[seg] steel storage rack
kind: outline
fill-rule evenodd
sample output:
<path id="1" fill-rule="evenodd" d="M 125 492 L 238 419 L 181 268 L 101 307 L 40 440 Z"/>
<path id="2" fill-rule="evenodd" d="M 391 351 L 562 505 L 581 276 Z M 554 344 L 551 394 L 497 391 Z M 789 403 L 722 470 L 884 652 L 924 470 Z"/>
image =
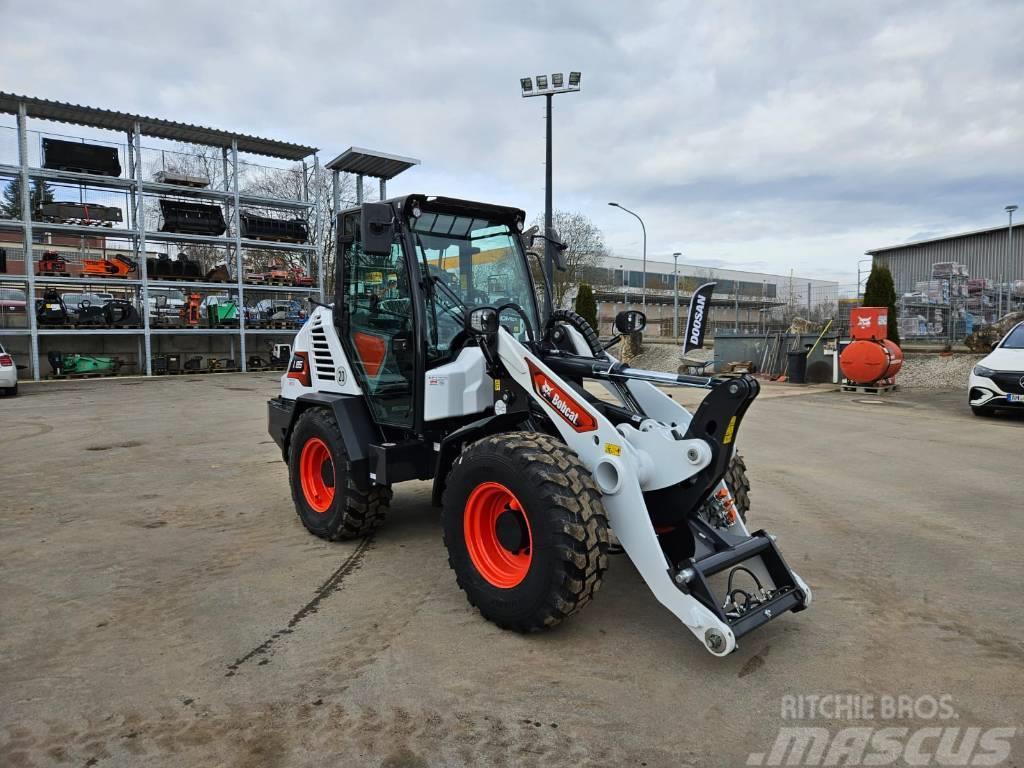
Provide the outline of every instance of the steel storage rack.
<path id="1" fill-rule="evenodd" d="M 13 251 L 23 250 L 24 274 L 0 274 L 3 284 L 20 283 L 26 285 L 25 328 L 0 328 L 0 335 L 29 336 L 29 364 L 34 380 L 40 380 L 39 338 L 51 336 L 137 336 L 140 370 L 153 375 L 153 337 L 172 335 L 229 336 L 234 355 L 234 340 L 239 341 L 239 369 L 247 370 L 247 336 L 282 336 L 291 333 L 285 329 L 247 328 L 245 310 L 239 311 L 237 328 L 175 328 L 153 327 L 149 302 L 151 289 L 227 291 L 237 297 L 238 306 L 244 309 L 246 293 L 267 294 L 324 295 L 323 244 L 316 241 L 317 218 L 329 211 L 331 200 L 319 200 L 321 169 L 316 148 L 172 121 L 0 92 L 0 112 L 16 116 L 18 165 L 0 164 L 0 178 L 18 179 L 21 219 L 0 218 L 0 231 L 21 233 L 21 243 L 4 243 L 9 262 Z M 44 287 L 135 292 L 142 326 L 135 328 L 40 327 L 34 310 L 38 290 Z M 38 275 L 41 245 L 35 241 L 41 233 L 101 239 L 125 242 L 123 253 L 135 261 L 138 269 L 126 277 L 70 276 L 66 273 Z M 104 211 L 100 227 L 88 215 L 63 224 L 49 215 L 33 219 L 31 183 L 48 182 L 91 190 L 116 192 L 126 198 L 127 220 L 122 228 L 109 211 Z M 219 150 L 223 171 L 223 188 L 204 187 L 199 179 L 167 172 L 148 182 L 143 176 L 143 137 Z M 178 280 L 147 274 L 147 244 L 204 245 L 223 249 L 226 264 L 233 265 L 234 277 L 229 283 L 208 281 L 202 278 Z M 239 153 L 286 161 L 302 167 L 301 189 L 297 200 L 246 194 L 239 186 Z M 255 251 L 297 252 L 305 255 L 307 275 L 315 257 L 317 280 L 314 285 L 247 285 L 243 255 Z M 223 208 L 225 231 L 216 236 L 148 228 L 146 201 L 155 199 L 163 206 L 168 199 L 183 209 L 189 202 Z M 247 206 L 295 217 L 311 217 L 308 242 L 283 242 L 244 238 L 241 220 Z M 125 134 L 126 168 L 122 177 L 116 148 L 76 137 L 43 138 L 38 166 L 30 162 L 28 119 L 73 125 Z M 311 201 L 310 186 L 317 192 Z"/>

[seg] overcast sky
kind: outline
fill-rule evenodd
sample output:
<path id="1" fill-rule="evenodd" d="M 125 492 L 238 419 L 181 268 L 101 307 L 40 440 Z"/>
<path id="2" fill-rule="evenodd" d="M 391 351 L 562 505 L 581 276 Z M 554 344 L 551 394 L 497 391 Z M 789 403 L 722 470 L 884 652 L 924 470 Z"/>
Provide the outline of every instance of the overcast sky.
<path id="1" fill-rule="evenodd" d="M 650 259 L 669 260 L 679 250 L 686 262 L 853 281 L 863 250 L 935 234 L 1005 224 L 1004 204 L 1024 201 L 1024 2 L 628 2 L 350 2 L 75 2 L 0 0 L 3 53 L 0 57 L 0 90 L 140 113 L 320 146 L 325 161 L 352 144 L 420 158 L 423 165 L 391 183 L 388 192 L 442 194 L 519 205 L 532 215 L 543 210 L 544 99 L 520 99 L 519 76 L 582 70 L 583 92 L 555 98 L 555 207 L 586 212 L 602 230 L 615 253 L 640 257 L 640 229 L 635 219 L 605 203 L 614 199 L 645 217 Z"/>

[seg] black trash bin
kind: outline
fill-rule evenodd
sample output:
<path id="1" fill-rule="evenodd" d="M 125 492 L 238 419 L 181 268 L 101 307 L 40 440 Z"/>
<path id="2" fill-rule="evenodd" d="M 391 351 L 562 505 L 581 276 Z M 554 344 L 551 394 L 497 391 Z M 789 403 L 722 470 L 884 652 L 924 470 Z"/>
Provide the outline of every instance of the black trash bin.
<path id="1" fill-rule="evenodd" d="M 789 383 L 806 383 L 806 377 L 808 350 L 804 349 L 788 352 L 787 378 Z"/>

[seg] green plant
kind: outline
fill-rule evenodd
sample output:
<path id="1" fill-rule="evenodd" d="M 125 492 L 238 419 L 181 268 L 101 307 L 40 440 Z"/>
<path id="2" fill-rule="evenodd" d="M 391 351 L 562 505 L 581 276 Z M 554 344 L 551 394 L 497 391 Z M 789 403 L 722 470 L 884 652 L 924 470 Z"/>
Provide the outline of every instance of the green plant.
<path id="1" fill-rule="evenodd" d="M 15 178 L 8 182 L 0 196 L 0 213 L 14 219 L 20 219 L 22 215 L 21 208 L 21 178 Z M 54 196 L 54 189 L 46 182 L 32 181 L 30 187 L 30 206 L 33 211 L 41 205 L 53 202 Z"/>
<path id="2" fill-rule="evenodd" d="M 580 284 L 578 293 L 575 302 L 575 311 L 586 320 L 595 331 L 598 329 L 597 310 L 597 305 L 593 293 L 592 287 L 588 284 Z"/>
<path id="3" fill-rule="evenodd" d="M 888 308 L 888 338 L 898 345 L 900 341 L 896 308 L 896 295 L 893 278 L 889 268 L 876 262 L 873 266 L 865 287 L 863 306 Z"/>

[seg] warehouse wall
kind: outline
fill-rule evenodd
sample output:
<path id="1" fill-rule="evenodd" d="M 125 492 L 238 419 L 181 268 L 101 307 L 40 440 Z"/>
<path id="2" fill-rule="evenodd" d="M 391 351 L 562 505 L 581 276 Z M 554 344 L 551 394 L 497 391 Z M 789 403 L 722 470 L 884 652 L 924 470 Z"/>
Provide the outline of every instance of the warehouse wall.
<path id="1" fill-rule="evenodd" d="M 915 282 L 931 279 L 933 264 L 941 262 L 956 262 L 966 264 L 971 277 L 986 278 L 997 281 L 1006 270 L 1008 239 L 1007 227 L 981 233 L 950 238 L 876 252 L 867 252 L 881 264 L 886 264 L 893 275 L 897 294 L 913 291 Z M 1008 279 L 1024 279 L 1024 224 L 1016 224 L 1013 228 L 1013 250 L 1009 261 L 1013 269 Z"/>

